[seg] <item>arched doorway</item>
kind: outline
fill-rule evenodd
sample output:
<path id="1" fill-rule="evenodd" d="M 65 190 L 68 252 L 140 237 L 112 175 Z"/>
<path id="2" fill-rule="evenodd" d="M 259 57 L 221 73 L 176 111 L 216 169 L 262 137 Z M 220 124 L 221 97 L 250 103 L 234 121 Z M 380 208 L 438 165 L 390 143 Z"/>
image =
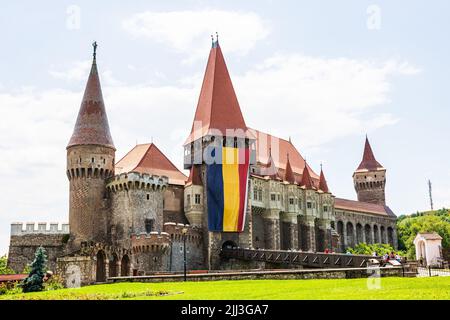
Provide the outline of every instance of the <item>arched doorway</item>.
<path id="1" fill-rule="evenodd" d="M 236 248 L 238 247 L 236 243 L 234 241 L 229 240 L 225 241 L 222 245 L 222 249 L 231 249 Z"/>
<path id="2" fill-rule="evenodd" d="M 386 227 L 382 226 L 380 228 L 381 237 L 380 242 L 383 243 L 387 243 L 386 238 L 386 233 L 385 228 Z"/>
<path id="3" fill-rule="evenodd" d="M 127 254 L 122 257 L 121 264 L 121 276 L 129 276 L 130 266 L 130 260 Z"/>
<path id="4" fill-rule="evenodd" d="M 388 227 L 387 229 L 388 241 L 389 244 L 394 247 L 394 231 L 392 227 Z"/>
<path id="5" fill-rule="evenodd" d="M 344 252 L 345 248 L 344 233 L 344 225 L 342 221 L 338 221 L 337 224 L 337 231 L 340 237 L 339 238 L 341 252 Z"/>
<path id="6" fill-rule="evenodd" d="M 374 243 L 380 243 L 378 228 L 378 226 L 376 225 L 373 226 L 374 239 Z"/>
<path id="7" fill-rule="evenodd" d="M 356 244 L 362 243 L 364 241 L 363 238 L 363 229 L 361 224 L 359 223 L 357 223 L 356 228 Z"/>
<path id="8" fill-rule="evenodd" d="M 118 258 L 116 254 L 114 253 L 112 256 L 112 260 L 110 260 L 109 267 L 109 277 L 114 277 L 118 276 Z"/>
<path id="9" fill-rule="evenodd" d="M 96 282 L 105 282 L 106 280 L 106 264 L 105 262 L 106 258 L 105 254 L 103 250 L 99 250 L 96 256 L 97 261 L 96 264 Z"/>
<path id="10" fill-rule="evenodd" d="M 417 245 L 417 258 L 419 262 L 422 266 L 426 266 L 427 265 L 426 256 L 426 249 L 425 242 L 423 241 L 419 241 L 419 242 Z"/>
<path id="11" fill-rule="evenodd" d="M 366 224 L 364 228 L 366 243 L 368 244 L 372 244 L 373 240 L 372 242 L 371 228 L 369 224 Z"/>
<path id="12" fill-rule="evenodd" d="M 348 222 L 346 227 L 347 237 L 347 243 L 348 247 L 354 247 L 355 245 L 355 240 L 354 227 L 352 223 L 350 222 Z"/>

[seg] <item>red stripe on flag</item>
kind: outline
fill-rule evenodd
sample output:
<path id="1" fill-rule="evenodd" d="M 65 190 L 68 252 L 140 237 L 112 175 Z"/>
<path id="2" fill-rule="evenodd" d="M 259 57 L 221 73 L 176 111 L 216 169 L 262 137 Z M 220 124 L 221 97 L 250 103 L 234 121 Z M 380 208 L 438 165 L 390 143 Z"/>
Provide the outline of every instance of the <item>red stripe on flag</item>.
<path id="1" fill-rule="evenodd" d="M 246 202 L 248 177 L 249 159 L 249 148 L 244 148 L 239 150 L 239 190 L 240 202 L 238 220 L 237 231 L 239 232 L 243 231 L 244 216 L 246 211 Z"/>

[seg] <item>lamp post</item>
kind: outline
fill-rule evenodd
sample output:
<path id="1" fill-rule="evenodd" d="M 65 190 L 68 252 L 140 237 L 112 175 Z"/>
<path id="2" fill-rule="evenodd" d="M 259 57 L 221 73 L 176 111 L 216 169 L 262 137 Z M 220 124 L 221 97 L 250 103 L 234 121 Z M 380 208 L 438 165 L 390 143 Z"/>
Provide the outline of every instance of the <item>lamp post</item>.
<path id="1" fill-rule="evenodd" d="M 187 268 L 186 251 L 186 235 L 188 230 L 185 226 L 182 230 L 183 240 L 183 245 L 184 263 L 184 281 L 187 281 Z"/>

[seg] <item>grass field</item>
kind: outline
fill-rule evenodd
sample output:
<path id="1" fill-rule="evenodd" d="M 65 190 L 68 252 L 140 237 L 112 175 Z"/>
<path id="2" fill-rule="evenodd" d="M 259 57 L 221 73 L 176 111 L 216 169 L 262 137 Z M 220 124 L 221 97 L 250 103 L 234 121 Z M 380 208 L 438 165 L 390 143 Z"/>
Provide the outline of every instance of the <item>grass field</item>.
<path id="1" fill-rule="evenodd" d="M 65 289 L 35 293 L 8 295 L 0 296 L 0 299 L 222 299 L 226 300 L 239 299 L 333 299 L 450 299 L 450 277 L 414 278 L 392 278 L 380 278 L 380 289 L 368 289 L 368 279 L 341 279 L 319 280 L 250 280 L 205 282 L 141 283 L 120 283 L 88 286 L 76 289 Z"/>

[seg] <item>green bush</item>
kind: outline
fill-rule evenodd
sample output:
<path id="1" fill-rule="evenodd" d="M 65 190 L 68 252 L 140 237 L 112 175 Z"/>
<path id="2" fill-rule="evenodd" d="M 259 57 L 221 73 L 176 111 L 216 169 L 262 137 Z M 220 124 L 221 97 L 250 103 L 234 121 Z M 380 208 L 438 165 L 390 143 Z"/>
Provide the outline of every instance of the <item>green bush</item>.
<path id="1" fill-rule="evenodd" d="M 7 256 L 5 255 L 0 257 L 0 274 L 13 274 L 15 273 L 14 270 L 11 269 L 7 267 Z"/>
<path id="2" fill-rule="evenodd" d="M 52 275 L 45 283 L 45 289 L 46 291 L 51 290 L 56 290 L 63 289 L 65 288 L 62 280 L 59 276 L 55 275 Z"/>
<path id="3" fill-rule="evenodd" d="M 348 248 L 347 250 L 351 253 L 353 254 L 372 255 L 373 252 L 376 252 L 378 256 L 382 256 L 387 253 L 388 254 L 392 252 L 396 252 L 397 253 L 401 256 L 405 256 L 405 252 L 397 250 L 396 250 L 389 244 L 374 244 L 360 243 L 353 248 Z"/>

